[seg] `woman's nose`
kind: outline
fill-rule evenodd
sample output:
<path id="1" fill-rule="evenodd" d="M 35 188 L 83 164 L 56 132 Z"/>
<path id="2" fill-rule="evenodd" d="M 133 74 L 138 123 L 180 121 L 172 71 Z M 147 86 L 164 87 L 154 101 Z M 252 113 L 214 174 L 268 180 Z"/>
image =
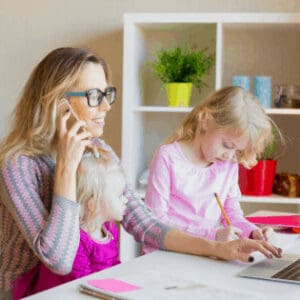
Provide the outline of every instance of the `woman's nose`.
<path id="1" fill-rule="evenodd" d="M 111 110 L 111 106 L 105 97 L 102 101 L 102 102 L 98 108 L 98 110 L 103 111 L 107 111 Z"/>

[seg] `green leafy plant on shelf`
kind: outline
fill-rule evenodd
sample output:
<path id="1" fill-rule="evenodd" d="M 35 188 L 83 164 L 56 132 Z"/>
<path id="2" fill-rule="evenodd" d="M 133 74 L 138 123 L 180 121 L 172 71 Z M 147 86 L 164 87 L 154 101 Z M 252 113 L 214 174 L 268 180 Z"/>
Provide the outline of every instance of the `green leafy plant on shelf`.
<path id="1" fill-rule="evenodd" d="M 204 80 L 204 76 L 207 74 L 214 64 L 214 59 L 213 55 L 207 53 L 207 49 L 193 50 L 188 47 L 169 47 L 171 48 L 162 49 L 158 50 L 156 54 L 156 59 L 152 64 L 153 70 L 155 75 L 164 83 L 192 83 L 200 90 L 205 84 Z"/>

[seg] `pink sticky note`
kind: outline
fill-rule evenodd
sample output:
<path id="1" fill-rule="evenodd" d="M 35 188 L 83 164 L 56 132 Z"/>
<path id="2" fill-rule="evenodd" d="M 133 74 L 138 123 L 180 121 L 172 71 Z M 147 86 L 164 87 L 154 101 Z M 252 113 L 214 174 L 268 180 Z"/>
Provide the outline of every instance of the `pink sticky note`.
<path id="1" fill-rule="evenodd" d="M 88 280 L 87 283 L 92 286 L 100 289 L 106 291 L 118 293 L 126 292 L 141 289 L 141 287 L 127 283 L 123 281 L 115 279 L 108 278 L 108 279 Z"/>

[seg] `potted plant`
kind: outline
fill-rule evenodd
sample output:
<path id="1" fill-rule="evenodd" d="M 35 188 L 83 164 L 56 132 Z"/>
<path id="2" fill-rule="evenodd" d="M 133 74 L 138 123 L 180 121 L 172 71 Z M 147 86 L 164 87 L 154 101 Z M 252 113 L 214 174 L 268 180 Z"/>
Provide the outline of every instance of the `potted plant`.
<path id="1" fill-rule="evenodd" d="M 192 50 L 187 47 L 182 48 L 178 47 L 172 47 L 158 50 L 156 54 L 156 60 L 151 63 L 154 73 L 165 85 L 168 98 L 168 106 L 182 106 L 184 107 L 189 106 L 189 102 L 193 84 L 200 90 L 205 84 L 204 77 L 214 64 L 214 60 L 213 56 L 207 53 L 207 49 L 197 50 Z"/>
<path id="2" fill-rule="evenodd" d="M 274 126 L 272 129 L 272 138 L 270 142 L 266 147 L 264 151 L 258 158 L 258 162 L 253 168 L 249 169 L 245 168 L 243 165 L 239 164 L 239 184 L 241 191 L 242 195 L 263 196 L 271 195 L 273 187 L 275 175 L 276 175 L 277 160 L 275 156 L 276 150 L 276 139 L 277 131 Z"/>

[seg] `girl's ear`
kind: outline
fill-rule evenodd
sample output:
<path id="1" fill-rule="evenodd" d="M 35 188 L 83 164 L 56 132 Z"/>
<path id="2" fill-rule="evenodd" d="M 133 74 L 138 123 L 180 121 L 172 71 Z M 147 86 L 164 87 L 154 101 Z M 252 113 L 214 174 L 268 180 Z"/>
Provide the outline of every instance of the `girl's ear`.
<path id="1" fill-rule="evenodd" d="M 87 199 L 86 204 L 86 208 L 89 212 L 93 212 L 95 210 L 95 206 L 94 199 L 93 197 L 89 197 L 91 198 Z"/>
<path id="2" fill-rule="evenodd" d="M 99 200 L 98 202 L 94 197 L 89 197 L 91 198 L 87 199 L 85 206 L 85 208 L 89 217 L 94 219 L 94 218 L 103 216 L 103 215 L 105 211 L 103 207 L 103 203 L 99 204 Z"/>
<path id="3" fill-rule="evenodd" d="M 92 211 L 94 207 L 93 198 L 92 197 L 86 200 L 86 208 L 90 211 Z"/>

